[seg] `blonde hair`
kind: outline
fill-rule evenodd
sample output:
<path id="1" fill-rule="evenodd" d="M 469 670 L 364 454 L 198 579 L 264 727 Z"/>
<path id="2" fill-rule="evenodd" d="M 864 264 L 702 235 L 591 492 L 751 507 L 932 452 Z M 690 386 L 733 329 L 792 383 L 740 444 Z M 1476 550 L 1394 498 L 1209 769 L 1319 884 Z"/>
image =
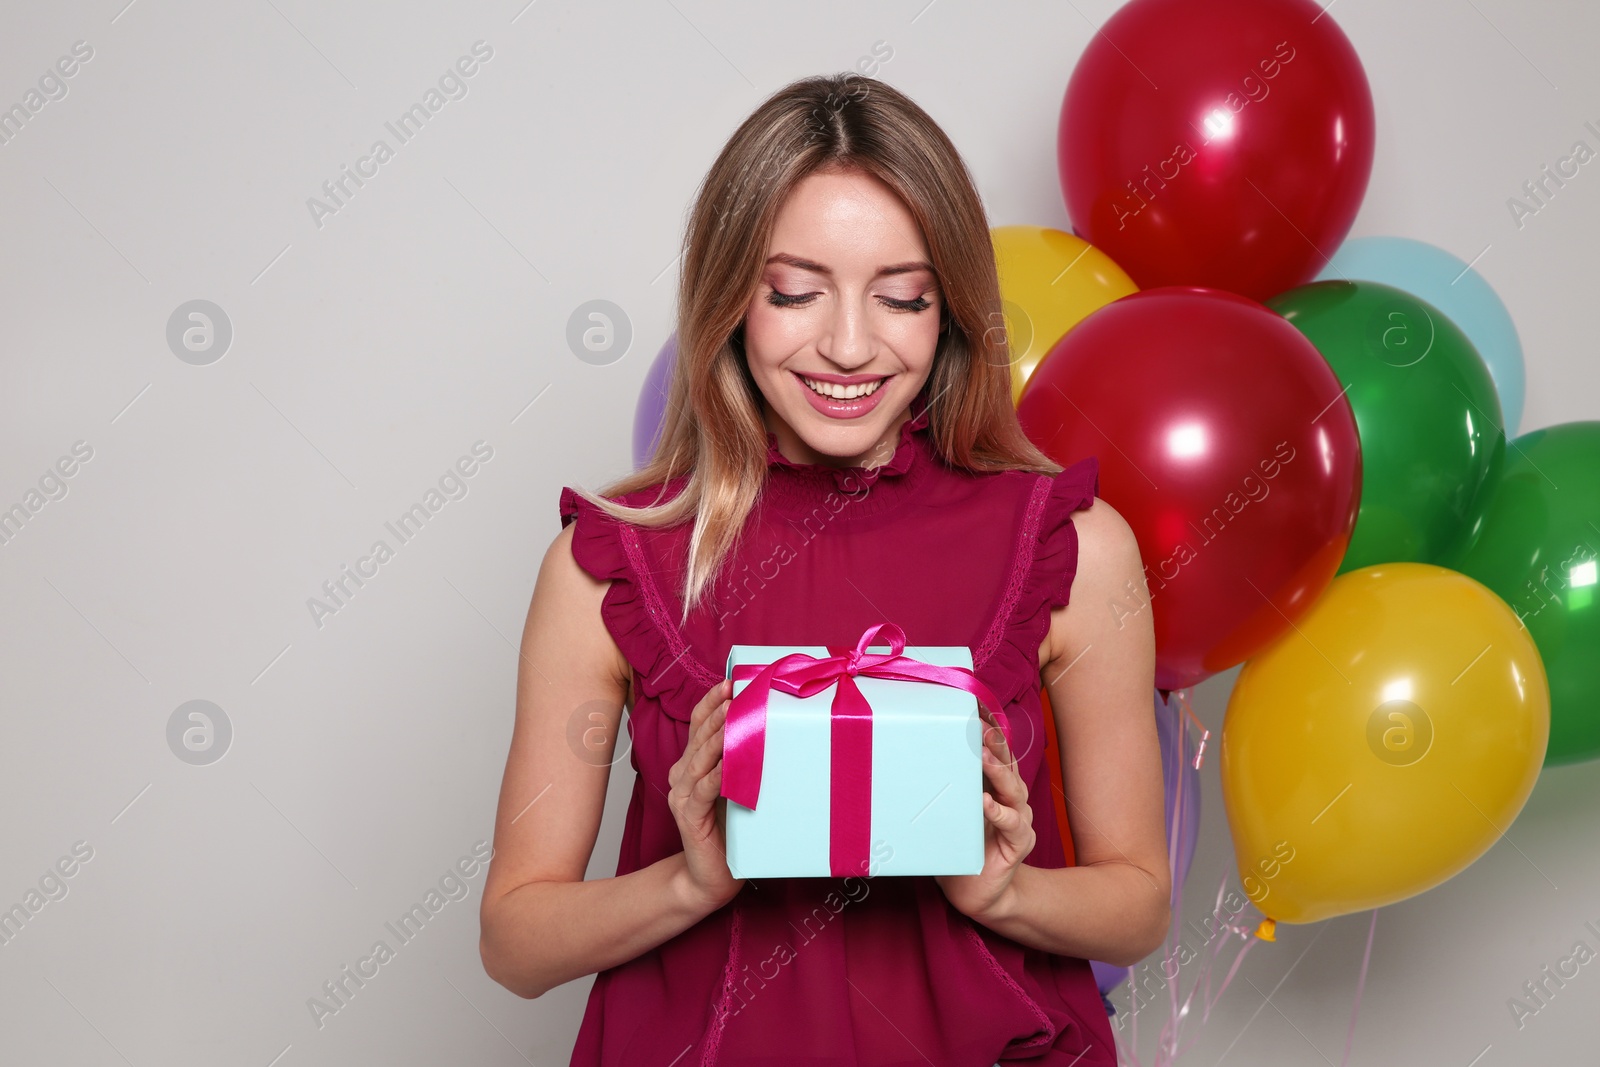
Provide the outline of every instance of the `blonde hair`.
<path id="1" fill-rule="evenodd" d="M 742 530 L 768 476 L 768 441 L 757 387 L 745 361 L 742 319 L 759 285 L 777 213 L 789 193 L 802 179 L 817 171 L 858 170 L 878 177 L 904 201 L 923 233 L 944 304 L 944 321 L 926 388 L 929 441 L 944 463 L 976 472 L 1026 470 L 1053 474 L 1063 469 L 1025 437 L 1012 402 L 1009 347 L 1005 336 L 994 253 L 986 215 L 969 172 L 948 137 L 922 108 L 890 85 L 849 73 L 800 79 L 770 96 L 733 133 L 699 187 L 686 227 L 679 275 L 677 349 L 658 446 L 648 464 L 595 494 L 576 486 L 577 493 L 619 520 L 654 529 L 693 519 L 682 599 L 684 621 L 702 600 Z M 667 502 L 632 508 L 609 499 L 667 483 L 687 473 L 684 489 Z"/>

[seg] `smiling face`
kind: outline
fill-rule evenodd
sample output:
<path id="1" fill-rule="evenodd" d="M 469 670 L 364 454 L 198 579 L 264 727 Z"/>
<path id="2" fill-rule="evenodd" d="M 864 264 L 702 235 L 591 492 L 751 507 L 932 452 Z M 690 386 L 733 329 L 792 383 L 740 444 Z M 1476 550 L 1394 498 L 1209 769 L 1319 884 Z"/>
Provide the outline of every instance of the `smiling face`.
<path id="1" fill-rule="evenodd" d="M 941 298 L 921 231 L 907 207 L 883 181 L 859 171 L 810 174 L 797 185 L 779 210 L 760 283 L 746 313 L 744 340 L 749 369 L 763 396 L 762 417 L 784 456 L 793 462 L 875 467 L 888 461 L 912 401 L 929 377 L 940 330 Z"/>

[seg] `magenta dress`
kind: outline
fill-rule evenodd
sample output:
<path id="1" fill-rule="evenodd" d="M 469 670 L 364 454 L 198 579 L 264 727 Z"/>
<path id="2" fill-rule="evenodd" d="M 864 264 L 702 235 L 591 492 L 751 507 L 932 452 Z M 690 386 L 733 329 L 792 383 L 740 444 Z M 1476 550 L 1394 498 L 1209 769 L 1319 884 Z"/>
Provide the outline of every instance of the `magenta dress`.
<path id="1" fill-rule="evenodd" d="M 1067 603 L 1078 556 L 1071 512 L 1091 505 L 1097 490 L 1097 460 L 1085 458 L 1055 476 L 1015 471 L 977 475 L 946 466 L 931 448 L 924 397 L 918 395 L 890 463 L 872 469 L 796 464 L 781 455 L 770 433 L 768 483 L 716 592 L 680 627 L 681 589 L 690 523 L 657 532 L 615 521 L 566 487 L 559 498 L 563 525 L 575 520 L 574 557 L 589 574 L 612 583 L 603 598 L 603 620 L 632 667 L 637 696 L 630 720 L 633 785 L 616 873 L 627 874 L 683 849 L 667 802 L 668 772 L 686 746 L 691 709 L 722 678 L 731 644 L 849 645 L 875 622 L 896 622 L 912 645 L 970 646 L 976 674 L 1003 703 L 1029 796 L 1038 843 L 1025 862 L 1050 869 L 1065 866 L 1045 756 L 1038 657 L 1053 608 Z M 731 902 L 652 951 L 596 975 L 571 1061 L 573 1067 L 889 1067 L 990 1067 L 998 1062 L 1054 1067 L 1114 1067 L 1117 1057 L 1106 1011 L 1087 961 L 1032 949 L 975 923 L 953 908 L 931 876 L 749 880 Z M 650 488 L 620 499 L 642 505 L 658 495 Z"/>

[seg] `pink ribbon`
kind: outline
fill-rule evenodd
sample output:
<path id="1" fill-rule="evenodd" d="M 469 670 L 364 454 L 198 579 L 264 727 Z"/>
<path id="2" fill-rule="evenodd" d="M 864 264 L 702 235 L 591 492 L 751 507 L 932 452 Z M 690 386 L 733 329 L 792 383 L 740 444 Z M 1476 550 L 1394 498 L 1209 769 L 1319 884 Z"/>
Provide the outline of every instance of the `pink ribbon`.
<path id="1" fill-rule="evenodd" d="M 732 679 L 750 681 L 732 698 L 725 722 L 721 795 L 754 811 L 758 803 L 764 759 L 768 697 L 773 687 L 804 699 L 838 684 L 831 706 L 830 773 L 830 870 L 834 878 L 867 873 L 871 825 L 872 710 L 853 679 L 858 676 L 932 683 L 966 690 L 991 712 L 1009 747 L 1011 733 L 998 699 L 968 668 L 941 666 L 902 656 L 906 637 L 899 626 L 882 622 L 865 630 L 854 649 L 837 650 L 830 645 L 830 656 L 820 659 L 806 653 L 791 653 L 767 665 L 739 664 L 733 668 Z M 892 650 L 886 654 L 866 651 L 881 630 Z"/>

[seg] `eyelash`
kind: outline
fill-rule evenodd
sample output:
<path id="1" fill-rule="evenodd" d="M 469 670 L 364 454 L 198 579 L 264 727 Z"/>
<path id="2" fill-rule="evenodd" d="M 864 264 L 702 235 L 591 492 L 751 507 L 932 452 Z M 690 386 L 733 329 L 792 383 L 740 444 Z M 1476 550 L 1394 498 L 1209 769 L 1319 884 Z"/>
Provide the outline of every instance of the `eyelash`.
<path id="1" fill-rule="evenodd" d="M 789 295 L 772 288 L 767 299 L 770 305 L 780 307 L 801 307 L 818 294 Z M 925 296 L 921 295 L 907 302 L 885 297 L 878 298 L 894 310 L 913 312 L 920 312 L 932 306 Z"/>

